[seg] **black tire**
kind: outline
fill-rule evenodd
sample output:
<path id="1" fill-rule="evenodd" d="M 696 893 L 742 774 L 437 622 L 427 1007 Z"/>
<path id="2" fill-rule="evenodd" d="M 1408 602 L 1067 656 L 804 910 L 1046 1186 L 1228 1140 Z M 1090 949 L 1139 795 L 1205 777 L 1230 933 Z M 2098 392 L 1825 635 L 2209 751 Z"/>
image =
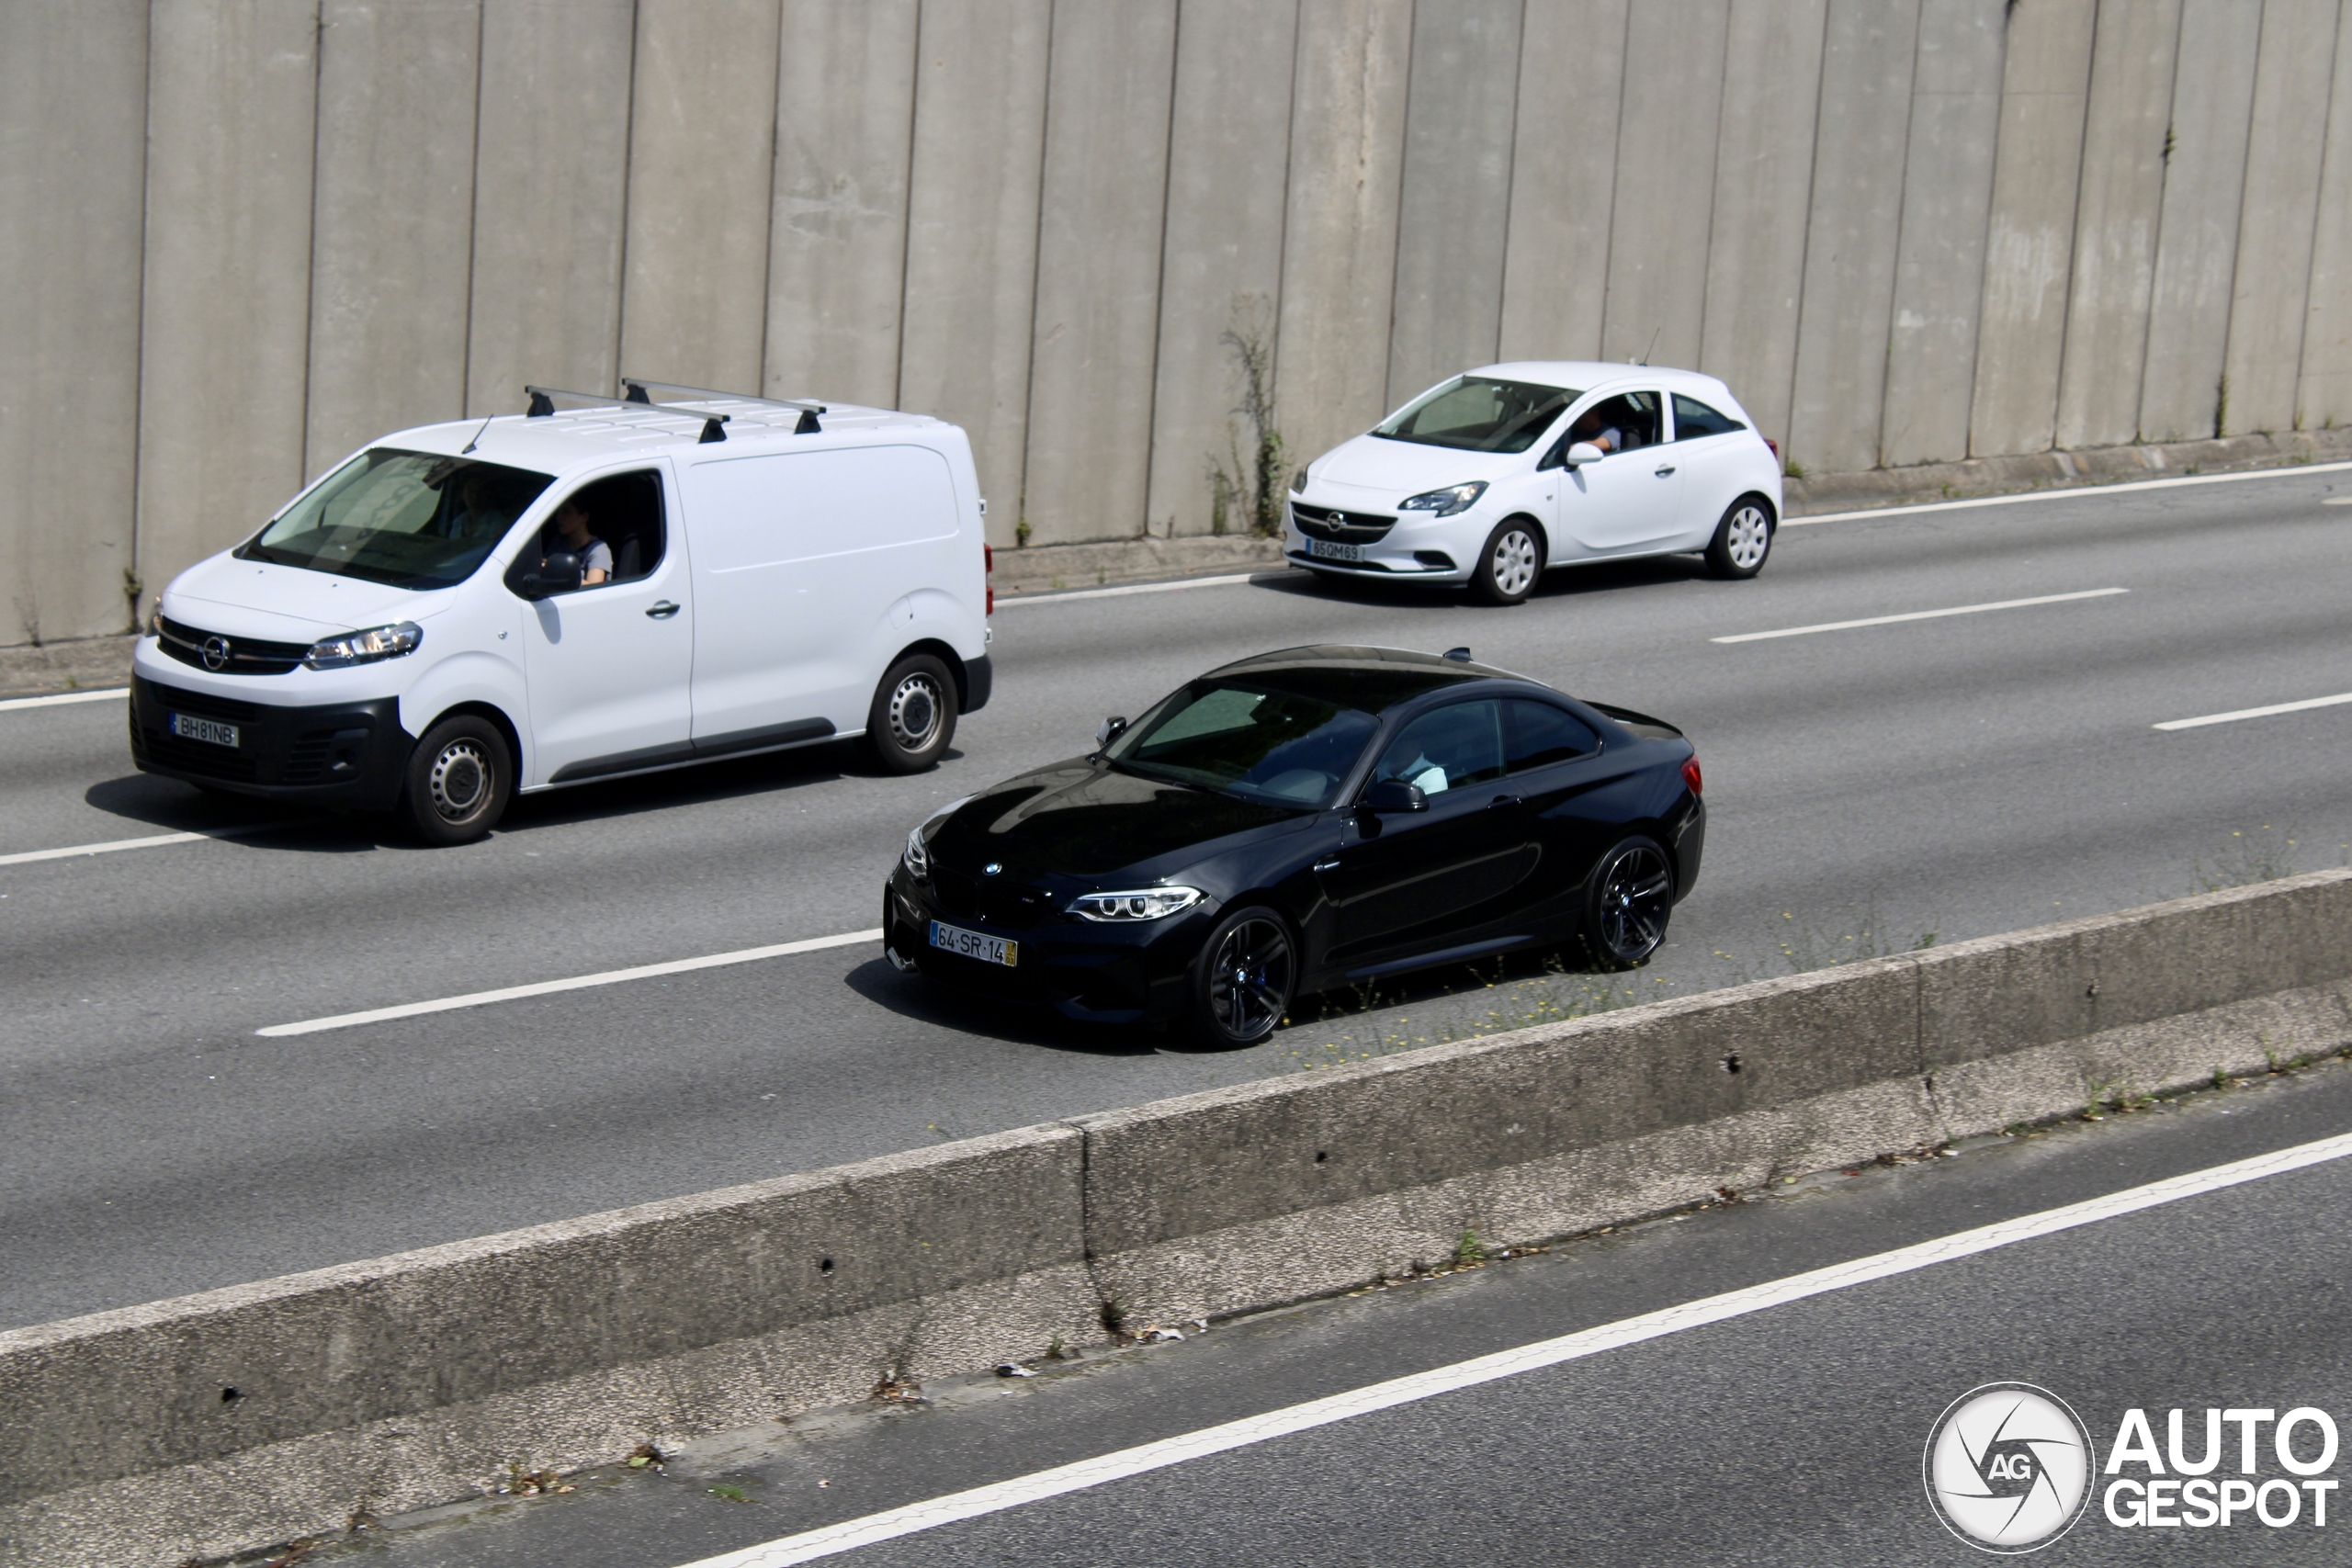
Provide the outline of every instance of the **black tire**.
<path id="1" fill-rule="evenodd" d="M 1750 493 L 1734 502 L 1720 521 L 1704 556 L 1712 576 L 1732 580 L 1753 578 L 1760 570 L 1770 552 L 1776 527 L 1771 507 L 1763 498 Z"/>
<path id="2" fill-rule="evenodd" d="M 870 707 L 865 743 L 869 756 L 885 773 L 911 774 L 933 767 L 952 741 L 957 718 L 956 685 L 945 663 L 935 656 L 915 653 L 900 660 L 882 677 Z"/>
<path id="3" fill-rule="evenodd" d="M 1191 998 L 1193 1030 L 1204 1043 L 1215 1048 L 1228 1049 L 1255 1045 L 1269 1037 L 1285 1016 L 1294 996 L 1298 970 L 1296 943 L 1286 920 L 1264 906 L 1250 906 L 1229 912 L 1210 933 L 1194 965 Z"/>
<path id="4" fill-rule="evenodd" d="M 1595 967 L 1611 971 L 1631 969 L 1645 964 L 1663 942 L 1673 904 L 1673 869 L 1668 853 L 1655 840 L 1636 835 L 1619 841 L 1602 855 L 1589 880 L 1577 939 L 1586 957 Z"/>
<path id="5" fill-rule="evenodd" d="M 513 795 L 514 765 L 511 750 L 500 727 L 480 716 L 461 713 L 435 725 L 411 752 L 398 811 L 424 841 L 437 846 L 456 845 L 482 838 L 499 822 Z"/>
<path id="6" fill-rule="evenodd" d="M 1524 603 L 1542 575 L 1545 562 L 1544 542 L 1539 526 L 1524 517 L 1510 517 L 1497 525 L 1482 546 L 1468 583 L 1473 596 L 1487 604 L 1505 606 Z"/>

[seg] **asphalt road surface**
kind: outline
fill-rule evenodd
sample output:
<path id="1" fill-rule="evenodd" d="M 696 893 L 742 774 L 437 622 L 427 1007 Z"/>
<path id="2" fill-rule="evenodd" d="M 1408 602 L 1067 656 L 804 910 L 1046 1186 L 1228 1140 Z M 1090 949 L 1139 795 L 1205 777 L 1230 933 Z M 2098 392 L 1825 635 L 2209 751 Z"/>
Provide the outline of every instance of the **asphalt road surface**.
<path id="1" fill-rule="evenodd" d="M 2352 855 L 2352 703 L 2168 731 L 2167 722 L 2352 693 L 2343 597 L 2352 543 L 2351 474 L 2294 470 L 2243 480 L 1787 527 L 1758 581 L 1717 583 L 1685 558 L 1556 575 L 1522 608 L 1276 580 L 1000 605 L 997 695 L 933 774 L 871 777 L 842 745 L 529 798 L 481 845 L 424 851 L 369 819 L 280 816 L 131 771 L 118 701 L 0 711 L 0 1325 L 40 1322 L 1148 1100 L 1624 998 L 1594 976 L 1453 971 L 1373 999 L 1305 1008 L 1264 1047 L 1212 1055 L 1165 1036 L 1085 1031 L 939 995 L 890 970 L 871 942 L 322 1032 L 267 1038 L 268 1026 L 870 929 L 904 831 L 933 807 L 1028 766 L 1087 750 L 1101 716 L 1136 713 L 1182 680 L 1240 654 L 1319 640 L 1449 648 L 1684 726 L 1704 763 L 1711 818 L 1706 867 L 1658 958 L 1630 987 L 1648 996 L 2132 905 Z M 2115 589 L 2126 592 L 1732 643 L 1714 638 Z M 191 830 L 207 836 L 94 855 L 11 861 L 13 855 Z"/>
<path id="2" fill-rule="evenodd" d="M 778 1562 L 836 1561 L 846 1568 L 1352 1568 L 1440 1563 L 1955 1567 L 1987 1560 L 1946 1532 L 1925 1499 L 1921 1456 L 1939 1415 L 1971 1389 L 2023 1381 L 2056 1393 L 2080 1417 L 2094 1448 L 2093 1490 L 2073 1529 L 2031 1559 L 2052 1564 L 2321 1564 L 2345 1562 L 2346 1490 L 2299 1495 L 2293 1522 L 2267 1524 L 2241 1506 L 2224 1528 L 2110 1524 L 2107 1471 L 2128 1410 L 2144 1411 L 2164 1462 L 2171 1412 L 2180 1408 L 2191 1462 L 2202 1462 L 2206 1410 L 2309 1408 L 2352 1418 L 2352 1234 L 2335 1218 L 2352 1197 L 2352 1073 L 2341 1064 L 2052 1133 L 1975 1141 L 1955 1158 L 1801 1179 L 1771 1197 L 1588 1238 L 1542 1255 L 1216 1325 L 1178 1342 L 1046 1364 L 1027 1382 L 979 1378 L 933 1386 L 931 1405 L 830 1413 L 695 1444 L 659 1471 L 587 1471 L 553 1496 L 489 1499 L 391 1521 L 307 1561 L 386 1568 L 763 1568 Z M 2102 1212 L 2075 1226 L 1048 1496 L 1038 1472 L 2088 1203 Z M 979 1487 L 1004 1487 L 1012 1506 L 818 1558 L 756 1549 Z M 2336 1157 L 2138 1210 L 2102 1201 L 2332 1139 Z M 2302 1481 L 2277 1460 L 2273 1426 L 2257 1426 L 2250 1479 L 2234 1424 L 2210 1479 L 2267 1493 L 2268 1519 L 2285 1517 Z M 2300 1463 L 2321 1458 L 2318 1427 L 2300 1423 L 2290 1450 Z M 2352 1477 L 2352 1441 L 2312 1481 Z"/>

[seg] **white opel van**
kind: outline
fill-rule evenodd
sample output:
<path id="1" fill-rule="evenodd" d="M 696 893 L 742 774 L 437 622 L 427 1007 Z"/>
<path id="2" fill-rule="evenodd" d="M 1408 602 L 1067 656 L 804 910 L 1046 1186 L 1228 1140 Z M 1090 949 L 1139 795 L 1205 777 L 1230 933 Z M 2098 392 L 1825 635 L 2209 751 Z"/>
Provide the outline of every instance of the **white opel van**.
<path id="1" fill-rule="evenodd" d="M 203 787 L 308 805 L 401 811 L 429 842 L 458 843 L 488 832 L 514 794 L 860 735 L 879 766 L 900 773 L 930 767 L 990 693 L 989 554 L 969 444 L 962 429 L 930 418 L 875 409 L 751 398 L 631 379 L 622 400 L 528 388 L 529 413 L 421 427 L 384 437 L 319 479 L 244 544 L 193 566 L 168 585 L 135 652 L 130 738 L 139 767 Z"/>

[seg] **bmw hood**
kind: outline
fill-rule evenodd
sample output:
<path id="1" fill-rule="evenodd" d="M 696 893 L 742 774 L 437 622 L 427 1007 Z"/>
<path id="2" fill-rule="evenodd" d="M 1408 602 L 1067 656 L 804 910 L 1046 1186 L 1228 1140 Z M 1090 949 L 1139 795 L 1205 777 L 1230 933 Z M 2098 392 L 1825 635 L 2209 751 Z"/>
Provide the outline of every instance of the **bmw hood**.
<path id="1" fill-rule="evenodd" d="M 1016 777 L 982 793 L 957 809 L 927 841 L 934 862 L 967 874 L 980 874 L 991 863 L 1018 876 L 1062 876 L 1095 883 L 1114 873 L 1133 872 L 1142 882 L 1170 874 L 1221 848 L 1220 841 L 1282 823 L 1308 821 L 1314 814 L 1250 803 L 1210 791 L 1142 777 L 1075 760 Z"/>
<path id="2" fill-rule="evenodd" d="M 1381 507 L 1390 507 L 1408 496 L 1441 487 L 1483 479 L 1494 481 L 1530 461 L 1527 454 L 1474 452 L 1364 434 L 1334 448 L 1311 465 L 1308 497 L 1316 496 L 1324 485 L 1379 493 Z"/>
<path id="3" fill-rule="evenodd" d="M 429 615 L 447 606 L 449 590 L 418 592 L 298 568 L 237 558 L 224 552 L 195 565 L 173 581 L 162 597 L 163 613 L 172 619 L 206 631 L 286 643 L 315 641 L 322 637 Z"/>

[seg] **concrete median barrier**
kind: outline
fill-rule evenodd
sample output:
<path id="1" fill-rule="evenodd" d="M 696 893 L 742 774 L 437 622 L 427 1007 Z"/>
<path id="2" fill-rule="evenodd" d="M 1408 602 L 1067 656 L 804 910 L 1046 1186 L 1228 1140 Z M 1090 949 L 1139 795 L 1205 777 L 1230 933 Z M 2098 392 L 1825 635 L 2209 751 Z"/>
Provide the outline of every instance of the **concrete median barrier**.
<path id="1" fill-rule="evenodd" d="M 1265 1307 L 1445 1259 L 1469 1230 L 1489 1244 L 1527 1243 L 1630 1220 L 1776 1179 L 2352 1046 L 2352 870 L 2329 872 L 1436 1047 L 141 1307 L 0 1334 L 0 1560 L 24 1564 L 174 1564 L 338 1527 L 357 1509 L 383 1513 L 469 1495 L 511 1464 L 558 1469 L 619 1458 L 641 1442 L 755 1424 L 870 1395 L 879 1383 L 959 1373 L 1105 1337 L 1105 1320 L 1159 1321 Z"/>

